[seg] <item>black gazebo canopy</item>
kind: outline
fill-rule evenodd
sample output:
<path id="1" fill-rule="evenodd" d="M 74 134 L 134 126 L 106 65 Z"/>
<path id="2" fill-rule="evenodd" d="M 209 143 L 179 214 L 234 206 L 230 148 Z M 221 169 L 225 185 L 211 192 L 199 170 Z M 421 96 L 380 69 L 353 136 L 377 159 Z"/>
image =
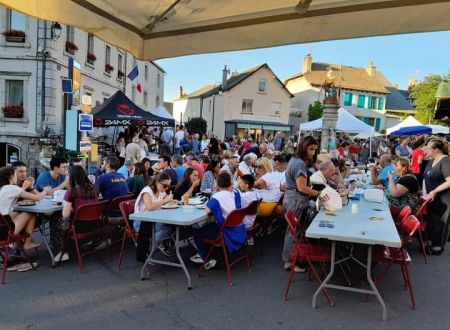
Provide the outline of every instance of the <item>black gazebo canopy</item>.
<path id="1" fill-rule="evenodd" d="M 122 126 L 174 126 L 174 119 L 169 119 L 158 116 L 155 115 L 142 109 L 132 102 L 123 92 L 119 90 L 106 101 L 92 109 L 94 120 L 94 126 L 99 127 Z"/>

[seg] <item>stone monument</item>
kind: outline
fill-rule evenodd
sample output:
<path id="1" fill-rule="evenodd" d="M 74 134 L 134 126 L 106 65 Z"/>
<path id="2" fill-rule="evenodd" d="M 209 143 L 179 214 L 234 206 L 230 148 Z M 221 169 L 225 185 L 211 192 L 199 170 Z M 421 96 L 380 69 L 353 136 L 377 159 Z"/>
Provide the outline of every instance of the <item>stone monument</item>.
<path id="1" fill-rule="evenodd" d="M 321 143 L 320 150 L 326 150 L 331 152 L 336 146 L 329 148 L 329 142 L 335 140 L 336 136 L 335 132 L 338 116 L 339 102 L 336 88 L 334 84 L 335 77 L 334 76 L 331 67 L 327 73 L 327 78 L 323 86 L 324 90 L 323 109 L 322 124 L 322 128 Z"/>

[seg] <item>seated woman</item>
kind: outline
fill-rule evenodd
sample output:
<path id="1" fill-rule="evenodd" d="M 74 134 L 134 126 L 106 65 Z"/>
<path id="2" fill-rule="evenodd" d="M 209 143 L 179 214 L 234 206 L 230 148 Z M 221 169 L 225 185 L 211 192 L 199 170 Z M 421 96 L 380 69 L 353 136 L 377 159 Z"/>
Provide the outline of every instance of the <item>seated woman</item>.
<path id="1" fill-rule="evenodd" d="M 136 200 L 135 205 L 135 212 L 144 211 L 146 210 L 151 211 L 155 210 L 167 203 L 173 201 L 173 194 L 166 195 L 166 190 L 170 187 L 171 179 L 169 175 L 165 172 L 159 172 L 154 178 L 151 183 L 142 190 Z M 136 231 L 139 231 L 137 251 L 137 261 L 145 261 L 148 251 L 151 234 L 152 224 L 148 222 L 133 221 L 133 226 Z M 159 223 L 155 223 L 155 245 L 158 245 L 161 240 L 168 235 L 169 235 L 172 230 L 172 226 Z M 161 245 L 157 247 L 164 253 L 168 254 L 165 248 Z"/>
<path id="2" fill-rule="evenodd" d="M 199 186 L 201 182 L 199 178 L 198 173 L 194 168 L 188 167 L 185 171 L 183 179 L 176 187 L 174 191 L 174 199 L 182 201 L 184 196 L 189 198 L 196 194 L 200 192 L 200 188 Z"/>
<path id="3" fill-rule="evenodd" d="M 211 194 L 214 189 L 214 188 L 216 181 L 217 176 L 220 171 L 221 167 L 220 161 L 214 159 L 210 161 L 207 171 L 204 173 L 202 181 L 200 187 L 200 191 L 203 193 L 207 194 Z"/>
<path id="4" fill-rule="evenodd" d="M 35 222 L 36 218 L 34 214 L 26 212 L 13 212 L 13 207 L 19 198 L 36 201 L 40 201 L 47 195 L 48 189 L 44 189 L 41 193 L 31 193 L 26 191 L 30 186 L 30 184 L 23 183 L 22 187 L 17 186 L 17 177 L 13 166 L 6 166 L 1 168 L 0 169 L 0 213 L 4 216 L 9 216 L 14 224 L 14 234 L 18 235 L 24 230 L 29 235 L 24 243 L 24 249 L 28 250 L 29 249 L 37 248 L 39 244 L 32 241 L 31 235 L 35 227 Z"/>
<path id="5" fill-rule="evenodd" d="M 146 170 L 148 178 L 153 176 L 154 175 L 154 171 L 152 167 L 151 160 L 148 158 L 143 158 L 141 161 L 141 162 L 144 166 Z"/>
<path id="6" fill-rule="evenodd" d="M 232 188 L 231 176 L 226 172 L 220 172 L 217 178 L 217 185 L 219 190 L 208 202 L 206 206 L 206 212 L 214 216 L 216 222 L 201 227 L 193 233 L 198 253 L 189 259 L 195 263 L 203 263 L 208 254 L 208 247 L 203 242 L 204 238 L 214 239 L 217 235 L 226 218 L 231 211 L 241 207 L 241 196 L 238 190 Z M 246 239 L 246 230 L 243 222 L 240 227 L 226 228 L 224 231 L 224 238 L 226 247 L 230 253 L 239 250 L 243 245 Z M 205 269 L 209 269 L 215 266 L 216 260 L 211 258 L 205 266 Z"/>
<path id="7" fill-rule="evenodd" d="M 282 183 L 280 177 L 277 173 L 273 171 L 272 163 L 267 157 L 263 157 L 255 161 L 257 169 L 256 171 L 259 178 L 254 184 L 254 188 L 258 190 L 258 194 L 262 201 L 258 208 L 257 216 L 265 217 L 269 217 L 272 213 L 280 199 L 283 194 L 280 189 Z"/>
<path id="8" fill-rule="evenodd" d="M 69 260 L 69 255 L 65 252 L 61 258 L 61 252 L 63 241 L 63 236 L 64 232 L 63 228 L 68 226 L 69 219 L 71 216 L 80 206 L 98 202 L 98 193 L 94 184 L 92 184 L 82 166 L 76 165 L 78 166 L 72 166 L 69 171 L 69 186 L 64 196 L 63 201 L 62 219 L 58 219 L 57 221 L 51 222 L 51 244 L 58 253 L 55 257 L 55 261 L 64 261 Z M 76 230 L 82 231 L 88 229 L 97 224 L 80 222 L 77 226 Z"/>
<path id="9" fill-rule="evenodd" d="M 137 197 L 145 186 L 148 184 L 148 178 L 147 169 L 146 169 L 144 164 L 140 162 L 135 164 L 134 165 L 134 174 L 131 178 L 130 176 L 127 180 L 127 183 L 130 193 L 133 193 L 135 197 Z"/>
<path id="10" fill-rule="evenodd" d="M 391 206 L 401 209 L 405 206 L 410 206 L 413 211 L 415 210 L 417 203 L 416 203 L 419 191 L 419 184 L 416 177 L 410 171 L 410 161 L 406 158 L 402 157 L 396 159 L 394 162 L 394 171 L 398 178 L 396 183 L 393 177 L 393 173 L 389 172 L 387 174 L 389 182 L 388 187 L 386 190 L 386 195 Z"/>

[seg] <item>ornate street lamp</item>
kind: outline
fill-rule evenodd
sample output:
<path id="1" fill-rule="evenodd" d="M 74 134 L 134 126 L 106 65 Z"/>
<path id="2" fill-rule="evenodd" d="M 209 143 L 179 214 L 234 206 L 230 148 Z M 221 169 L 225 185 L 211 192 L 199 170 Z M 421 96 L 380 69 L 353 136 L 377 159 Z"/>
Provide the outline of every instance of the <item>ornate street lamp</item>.
<path id="1" fill-rule="evenodd" d="M 61 25 L 57 22 L 53 22 L 51 26 L 51 38 L 55 40 L 59 39 L 59 38 L 61 34 L 62 29 Z"/>

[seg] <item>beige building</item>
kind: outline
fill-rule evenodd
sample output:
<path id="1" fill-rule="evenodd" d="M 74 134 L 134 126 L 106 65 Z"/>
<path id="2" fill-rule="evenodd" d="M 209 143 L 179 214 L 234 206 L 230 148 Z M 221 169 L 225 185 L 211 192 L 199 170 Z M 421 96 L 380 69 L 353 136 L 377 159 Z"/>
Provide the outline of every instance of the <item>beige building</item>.
<path id="1" fill-rule="evenodd" d="M 180 88 L 180 98 L 174 101 L 173 114 L 176 121 L 185 122 L 194 117 L 202 117 L 207 121 L 208 131 L 213 132 L 220 138 L 228 138 L 235 134 L 240 135 L 251 134 L 257 135 L 272 133 L 279 130 L 290 131 L 292 126 L 288 125 L 291 94 L 266 63 L 241 73 L 234 73 L 228 79 L 227 68 L 224 69 L 222 82 L 206 86 L 188 95 Z"/>
<path id="2" fill-rule="evenodd" d="M 73 77 L 75 96 L 71 109 L 77 109 L 80 95 L 91 95 L 92 106 L 102 103 L 120 89 L 139 106 L 148 111 L 152 111 L 164 101 L 164 83 L 165 71 L 153 62 L 135 60 L 131 54 L 76 28 L 27 16 L 0 6 L 0 81 L 0 167 L 15 160 L 25 161 L 32 169 L 40 166 L 36 160 L 41 148 L 39 143 L 43 133 L 47 128 L 62 145 L 63 128 L 63 114 L 68 107 L 68 99 L 62 91 L 62 81 Z M 134 66 L 138 67 L 142 93 L 138 93 L 126 76 Z M 16 31 L 13 36 L 7 34 Z"/>
<path id="3" fill-rule="evenodd" d="M 413 109 L 404 94 L 400 91 L 371 63 L 365 68 L 354 67 L 334 64 L 313 62 L 311 55 L 306 55 L 303 60 L 303 67 L 301 72 L 289 78 L 285 82 L 286 87 L 294 96 L 291 107 L 291 123 L 297 127 L 302 122 L 308 121 L 308 107 L 316 101 L 323 101 L 324 95 L 322 87 L 328 76 L 334 77 L 334 85 L 340 89 L 339 101 L 342 106 L 355 116 L 374 127 L 376 131 L 383 131 L 399 122 L 399 113 L 410 113 Z"/>

